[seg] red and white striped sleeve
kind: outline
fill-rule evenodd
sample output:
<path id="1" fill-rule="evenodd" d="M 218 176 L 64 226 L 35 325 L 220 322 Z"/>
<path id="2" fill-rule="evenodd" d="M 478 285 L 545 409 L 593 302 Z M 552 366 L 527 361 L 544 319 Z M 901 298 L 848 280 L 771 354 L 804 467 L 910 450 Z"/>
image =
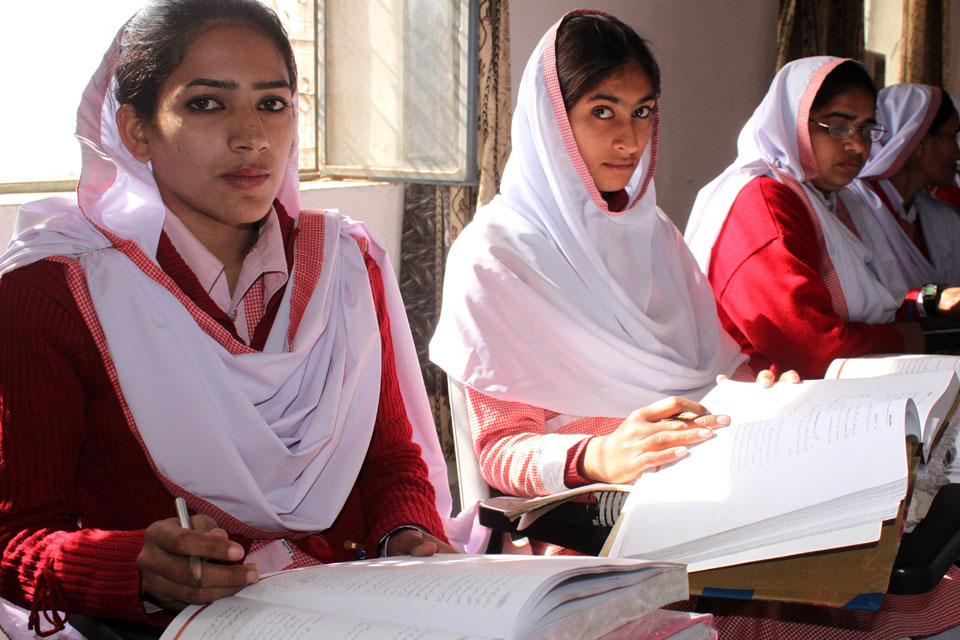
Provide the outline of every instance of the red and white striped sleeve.
<path id="1" fill-rule="evenodd" d="M 465 389 L 472 436 L 483 476 L 491 486 L 506 494 L 527 497 L 550 494 L 591 482 L 579 474 L 578 465 L 590 436 L 610 434 L 622 421 L 615 418 L 569 418 L 541 408 L 491 397 L 468 387 Z M 560 428 L 547 430 L 548 421 L 561 423 Z"/>

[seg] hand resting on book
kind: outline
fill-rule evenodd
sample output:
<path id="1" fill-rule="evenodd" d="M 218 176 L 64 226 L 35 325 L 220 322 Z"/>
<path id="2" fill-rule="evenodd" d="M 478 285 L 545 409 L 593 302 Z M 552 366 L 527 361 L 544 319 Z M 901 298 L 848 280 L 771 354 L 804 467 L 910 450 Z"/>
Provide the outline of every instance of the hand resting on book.
<path id="1" fill-rule="evenodd" d="M 393 534 L 387 543 L 386 556 L 409 555 L 423 557 L 441 553 L 458 553 L 456 549 L 431 535 L 416 529 L 406 529 Z"/>
<path id="2" fill-rule="evenodd" d="M 675 396 L 666 398 L 631 413 L 616 430 L 607 435 L 591 438 L 586 447 L 581 475 L 596 482 L 619 483 L 629 483 L 639 477 L 644 471 L 672 463 L 687 456 L 690 446 L 703 442 L 713 437 L 713 429 L 730 424 L 729 416 L 710 414 L 706 408 L 693 401 Z"/>
<path id="3" fill-rule="evenodd" d="M 713 429 L 731 424 L 728 415 L 712 415 L 707 408 L 693 401 L 678 397 L 670 397 L 634 411 L 614 432 L 604 436 L 596 436 L 588 442 L 580 473 L 591 481 L 619 484 L 633 482 L 645 471 L 676 462 L 689 454 L 689 447 L 713 438 Z M 764 388 L 772 387 L 776 380 L 775 374 L 769 370 L 759 372 L 756 382 Z M 780 375 L 780 382 L 795 384 L 801 382 L 799 374 L 793 369 Z M 717 382 L 728 376 L 720 375 Z"/>
<path id="4" fill-rule="evenodd" d="M 776 376 L 771 370 L 765 369 L 758 373 L 756 380 L 757 384 L 759 384 L 764 388 L 771 388 L 776 382 Z M 802 381 L 800 375 L 796 371 L 792 369 L 783 373 L 780 377 L 779 381 L 784 383 L 797 384 Z M 728 377 L 724 375 L 720 375 L 717 379 L 718 384 L 723 379 Z"/>

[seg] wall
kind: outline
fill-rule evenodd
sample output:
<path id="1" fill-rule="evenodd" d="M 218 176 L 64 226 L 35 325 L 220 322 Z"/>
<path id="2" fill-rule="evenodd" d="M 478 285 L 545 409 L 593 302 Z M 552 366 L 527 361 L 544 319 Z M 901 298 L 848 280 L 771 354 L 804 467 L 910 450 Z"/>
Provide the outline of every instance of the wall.
<path id="1" fill-rule="evenodd" d="M 610 12 L 632 26 L 652 43 L 654 53 L 662 69 L 662 118 L 660 156 L 656 177 L 658 203 L 682 230 L 698 189 L 715 177 L 735 158 L 738 133 L 764 94 L 774 74 L 776 59 L 776 30 L 778 3 L 770 0 L 743 0 L 736 3 L 707 0 L 594 0 L 588 3 L 572 0 L 521 0 L 510 4 L 512 85 L 514 101 L 525 64 L 543 33 L 567 11 L 582 6 L 589 6 Z"/>
<path id="2" fill-rule="evenodd" d="M 356 181 L 318 181 L 301 184 L 301 199 L 303 208 L 314 209 L 324 208 L 337 209 L 343 214 L 366 223 L 386 247 L 395 271 L 399 270 L 400 240 L 402 229 L 403 199 L 403 188 L 400 184 L 368 183 Z M 0 195 L 0 247 L 5 247 L 12 233 L 16 213 L 22 203 L 55 194 L 30 194 L 26 195 Z M 56 194 L 67 196 L 72 194 Z"/>
<path id="3" fill-rule="evenodd" d="M 950 3 L 949 32 L 951 34 L 949 48 L 944 47 L 949 61 L 948 76 L 945 80 L 945 87 L 953 96 L 960 96 L 960 2 L 955 1 Z"/>

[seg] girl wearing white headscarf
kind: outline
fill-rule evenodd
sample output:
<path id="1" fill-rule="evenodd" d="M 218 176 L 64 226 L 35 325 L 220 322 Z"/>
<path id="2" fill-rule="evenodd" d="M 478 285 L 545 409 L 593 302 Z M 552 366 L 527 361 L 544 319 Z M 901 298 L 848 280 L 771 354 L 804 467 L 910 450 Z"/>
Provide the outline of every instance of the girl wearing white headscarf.
<path id="1" fill-rule="evenodd" d="M 684 237 L 713 287 L 723 325 L 750 357 L 753 367 L 794 368 L 804 377 L 821 377 L 833 358 L 922 349 L 922 336 L 916 324 L 891 324 L 909 288 L 871 247 L 878 246 L 882 232 L 849 203 L 857 198 L 846 188 L 864 164 L 873 138 L 883 134 L 875 118 L 875 88 L 860 64 L 828 56 L 792 61 L 777 73 L 766 95 L 740 133 L 737 160 L 698 193 Z"/>
<path id="2" fill-rule="evenodd" d="M 880 229 L 848 206 L 856 197 L 845 188 L 864 164 L 876 127 L 873 84 L 858 63 L 825 56 L 791 61 L 775 77 L 768 92 L 740 134 L 737 161 L 698 193 L 685 238 L 712 283 L 724 325 L 738 340 L 756 366 L 795 367 L 804 376 L 820 376 L 832 357 L 882 351 L 903 351 L 905 342 L 899 329 L 890 325 L 906 285 L 888 280 L 872 250 Z M 957 571 L 954 567 L 934 590 L 919 596 L 886 596 L 880 609 L 872 613 L 789 604 L 721 601 L 713 608 L 722 637 L 743 638 L 821 638 L 895 640 L 906 637 L 923 637 L 959 625 Z"/>
<path id="3" fill-rule="evenodd" d="M 920 289 L 919 312 L 948 313 L 960 298 L 960 289 L 946 290 L 945 285 L 957 285 L 960 280 L 960 213 L 933 195 L 928 188 L 953 184 L 960 152 L 955 138 L 960 128 L 960 120 L 949 96 L 939 88 L 921 84 L 898 84 L 883 89 L 878 96 L 877 117 L 889 131 L 882 143 L 875 145 L 859 178 L 850 187 L 861 197 L 861 205 L 872 213 L 884 234 L 900 275 L 910 289 Z"/>
<path id="4" fill-rule="evenodd" d="M 428 554 L 446 546 L 438 510 L 449 513 L 446 474 L 395 280 L 385 250 L 361 225 L 333 213 L 301 211 L 298 194 L 295 67 L 289 42 L 276 16 L 255 0 L 160 0 L 143 9 L 118 35 L 84 94 L 76 125 L 84 159 L 77 197 L 42 200 L 23 206 L 9 250 L 0 259 L 0 552 L 0 596 L 31 610 L 30 627 L 36 632 L 62 628 L 70 613 L 163 625 L 170 613 L 152 613 L 143 596 L 167 610 L 222 597 L 257 579 L 258 571 L 388 553 Z M 194 533 L 178 527 L 173 497 L 183 497 L 193 512 Z M 199 584 L 188 567 L 187 554 L 203 559 Z"/>
<path id="5" fill-rule="evenodd" d="M 453 245 L 448 258 L 440 323 L 430 346 L 431 358 L 465 387 L 474 438 L 485 479 L 493 486 L 512 495 L 542 495 L 595 480 L 630 481 L 645 468 L 674 460 L 690 445 L 710 436 L 710 428 L 723 423 L 694 402 L 663 399 L 681 395 L 699 399 L 720 374 L 733 374 L 745 359 L 719 326 L 711 293 L 675 227 L 656 205 L 653 176 L 657 160 L 659 69 L 640 38 L 627 26 L 607 14 L 582 10 L 567 15 L 545 34 L 525 69 L 512 126 L 512 150 L 497 198 L 481 209 Z M 593 64 L 601 71 L 564 74 L 563 38 L 587 63 L 568 64 L 575 70 Z M 701 416 L 697 421 L 658 423 L 684 409 Z M 653 446 L 654 433 L 672 429 L 661 446 Z M 629 452 L 635 457 L 629 464 L 612 461 Z"/>
<path id="6" fill-rule="evenodd" d="M 513 148 L 497 198 L 481 210 L 453 245 L 448 261 L 441 319 L 431 346 L 431 358 L 465 386 L 473 434 L 485 479 L 496 488 L 515 495 L 536 495 L 595 480 L 586 450 L 599 441 L 612 469 L 619 453 L 640 459 L 619 481 L 634 479 L 644 468 L 678 459 L 673 451 L 705 438 L 696 432 L 726 423 L 718 416 L 701 415 L 696 421 L 656 422 L 681 410 L 706 411 L 697 404 L 662 399 L 666 394 L 700 395 L 718 375 L 744 371 L 741 354 L 720 328 L 709 288 L 675 227 L 656 206 L 652 180 L 657 155 L 659 72 L 642 41 L 628 26 L 601 12 L 581 10 L 569 13 L 548 31 L 530 58 L 521 83 L 512 132 Z M 960 616 L 926 611 L 836 612 L 817 607 L 721 601 L 714 606 L 721 638 L 800 638 L 896 640 L 917 629 L 935 631 L 960 622 Z M 572 69 L 600 66 L 599 70 L 570 77 L 564 54 L 572 50 L 591 62 L 571 64 Z M 659 431 L 668 442 L 666 450 L 650 449 L 646 439 Z M 937 592 L 934 602 L 947 602 L 955 594 Z M 624 45 L 635 37 L 641 47 Z M 672 438 L 687 431 L 686 441 Z"/>

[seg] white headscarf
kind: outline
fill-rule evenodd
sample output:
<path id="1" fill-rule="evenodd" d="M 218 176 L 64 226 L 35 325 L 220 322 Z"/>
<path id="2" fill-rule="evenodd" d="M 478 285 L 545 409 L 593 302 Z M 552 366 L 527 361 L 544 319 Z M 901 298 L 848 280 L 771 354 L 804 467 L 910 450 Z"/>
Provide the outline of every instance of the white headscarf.
<path id="1" fill-rule="evenodd" d="M 846 59 L 822 56 L 800 59 L 787 64 L 776 74 L 767 93 L 742 130 L 738 139 L 738 158 L 723 173 L 699 191 L 684 236 L 701 268 L 708 272 L 713 245 L 737 196 L 745 185 L 759 176 L 773 177 L 788 187 L 800 197 L 823 241 L 825 252 L 821 252 L 821 275 L 830 292 L 835 311 L 846 320 L 873 323 L 891 322 L 906 288 L 900 282 L 901 294 L 895 297 L 888 289 L 897 289 L 896 283 L 883 282 L 884 274 L 872 250 L 874 229 L 851 213 L 858 230 L 867 240 L 863 242 L 840 221 L 809 182 L 819 175 L 809 133 L 808 122 L 812 103 L 826 76 Z M 846 204 L 852 195 L 841 189 L 837 194 Z"/>
<path id="2" fill-rule="evenodd" d="M 62 197 L 25 204 L 18 218 L 13 242 L 0 260 L 0 273 L 46 258 L 67 262 L 69 285 L 100 349 L 131 428 L 161 481 L 173 493 L 185 496 L 193 508 L 214 515 L 227 530 L 247 535 L 321 531 L 332 526 L 356 481 L 374 428 L 380 388 L 380 334 L 367 273 L 357 242 L 368 247 L 382 272 L 404 404 L 431 474 L 441 515 L 449 514 L 450 500 L 446 472 L 400 297 L 386 252 L 361 224 L 330 213 L 300 211 L 297 168 L 297 144 L 294 140 L 278 200 L 299 225 L 294 269 L 263 352 L 256 352 L 237 342 L 185 297 L 155 263 L 165 209 L 149 166 L 134 159 L 121 142 L 116 125 L 115 70 L 123 28 L 85 91 L 78 115 L 77 136 L 82 146 L 83 164 L 76 202 Z"/>
<path id="3" fill-rule="evenodd" d="M 938 88 L 920 84 L 899 84 L 884 88 L 878 95 L 877 118 L 889 131 L 882 143 L 874 143 L 868 161 L 851 188 L 861 199 L 853 205 L 863 208 L 865 215 L 870 215 L 884 234 L 886 251 L 896 259 L 890 261 L 910 289 L 927 283 L 960 284 L 960 213 L 925 189 L 918 191 L 909 209 L 905 209 L 902 197 L 888 179 L 901 169 L 910 155 L 928 132 L 942 101 L 942 92 Z M 893 213 L 909 223 L 919 219 L 930 258 L 925 257 L 894 218 L 881 197 L 867 181 L 875 181 L 894 209 Z"/>
<path id="4" fill-rule="evenodd" d="M 560 93 L 555 60 L 556 33 L 562 19 L 544 35 L 525 68 L 512 125 L 512 150 L 497 198 L 481 209 L 453 245 L 447 262 L 441 318 L 430 347 L 430 358 L 461 383 L 495 397 L 529 404 L 572 416 L 622 417 L 639 407 L 670 394 L 700 397 L 719 374 L 731 374 L 744 359 L 734 341 L 720 328 L 711 291 L 670 220 L 656 206 L 653 179 L 657 153 L 659 110 L 653 107 L 653 135 L 628 186 L 630 204 L 623 212 L 611 212 L 594 184 L 577 149 Z"/>

